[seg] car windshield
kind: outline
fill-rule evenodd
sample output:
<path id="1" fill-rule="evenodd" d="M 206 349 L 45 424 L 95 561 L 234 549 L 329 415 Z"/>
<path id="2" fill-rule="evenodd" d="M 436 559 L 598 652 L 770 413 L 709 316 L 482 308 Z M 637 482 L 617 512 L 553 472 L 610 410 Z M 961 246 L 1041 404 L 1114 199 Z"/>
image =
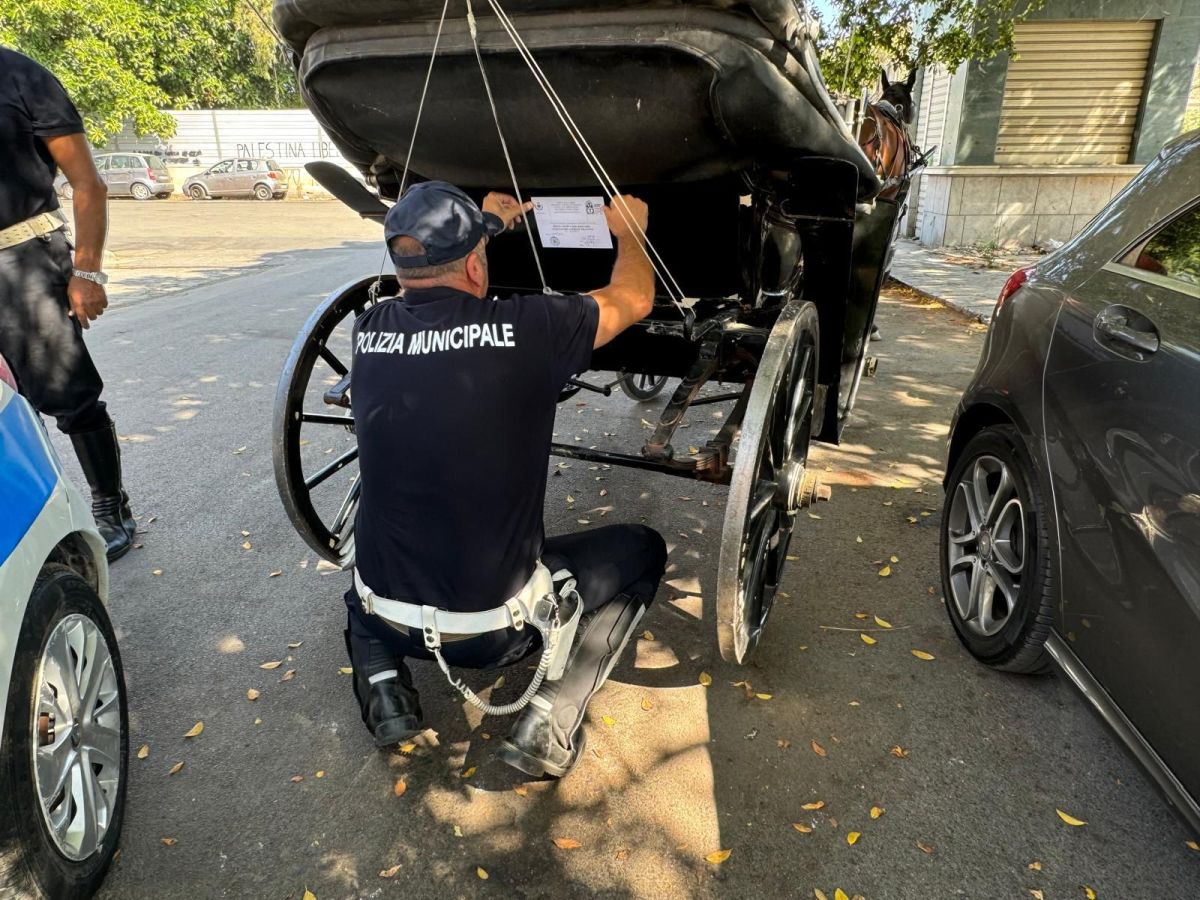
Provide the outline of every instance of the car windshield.
<path id="1" fill-rule="evenodd" d="M 159 171 L 166 171 L 167 167 L 160 157 L 151 155 L 146 157 L 150 168 Z"/>

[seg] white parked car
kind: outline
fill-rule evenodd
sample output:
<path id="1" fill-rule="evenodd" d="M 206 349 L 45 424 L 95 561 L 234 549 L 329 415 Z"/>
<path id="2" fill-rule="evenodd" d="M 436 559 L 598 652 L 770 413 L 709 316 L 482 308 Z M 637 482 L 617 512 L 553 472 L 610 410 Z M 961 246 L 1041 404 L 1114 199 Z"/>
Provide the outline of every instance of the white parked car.
<path id="1" fill-rule="evenodd" d="M 38 415 L 18 392 L 7 366 L 0 357 L 0 888 L 0 897 L 88 898 L 97 890 L 115 853 L 122 820 L 127 779 L 128 724 L 123 671 L 114 633 L 104 607 L 109 585 L 104 543 L 96 529 L 87 502 L 65 476 Z"/>

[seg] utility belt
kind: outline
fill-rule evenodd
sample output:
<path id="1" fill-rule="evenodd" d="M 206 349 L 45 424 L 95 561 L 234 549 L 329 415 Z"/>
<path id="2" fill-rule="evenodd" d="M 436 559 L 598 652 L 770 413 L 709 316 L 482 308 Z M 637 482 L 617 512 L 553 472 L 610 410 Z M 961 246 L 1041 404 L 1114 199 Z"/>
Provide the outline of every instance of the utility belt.
<path id="1" fill-rule="evenodd" d="M 543 680 L 556 681 L 563 676 L 580 619 L 583 605 L 573 575 L 564 568 L 553 574 L 539 559 L 530 578 L 520 592 L 500 606 L 477 612 L 453 612 L 429 606 L 381 597 L 365 584 L 356 568 L 354 572 L 354 583 L 363 611 L 377 616 L 394 625 L 420 630 L 425 647 L 433 654 L 450 683 L 471 703 L 488 714 L 503 715 L 518 711 L 528 704 Z M 528 624 L 536 628 L 541 635 L 543 647 L 540 661 L 531 684 L 519 700 L 506 706 L 493 706 L 480 699 L 460 680 L 453 677 L 441 653 L 443 637 L 450 639 L 470 637 L 511 628 L 521 632 Z"/>
<path id="2" fill-rule="evenodd" d="M 67 222 L 61 211 L 56 210 L 40 214 L 0 230 L 0 251 L 39 237 L 45 237 L 56 231 L 66 228 Z"/>

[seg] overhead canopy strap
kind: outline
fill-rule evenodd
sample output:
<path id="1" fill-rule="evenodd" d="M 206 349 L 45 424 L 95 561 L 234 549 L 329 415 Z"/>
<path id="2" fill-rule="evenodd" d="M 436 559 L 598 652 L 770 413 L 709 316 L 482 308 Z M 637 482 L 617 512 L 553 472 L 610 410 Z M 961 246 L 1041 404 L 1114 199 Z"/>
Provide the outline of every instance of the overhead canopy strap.
<path id="1" fill-rule="evenodd" d="M 486 0 L 549 101 L 556 114 L 608 198 L 612 207 L 619 213 L 627 226 L 641 238 L 643 250 L 672 302 L 686 317 L 686 311 L 682 303 L 685 295 L 658 252 L 627 206 L 615 182 L 605 169 L 539 65 L 498 0 Z"/>

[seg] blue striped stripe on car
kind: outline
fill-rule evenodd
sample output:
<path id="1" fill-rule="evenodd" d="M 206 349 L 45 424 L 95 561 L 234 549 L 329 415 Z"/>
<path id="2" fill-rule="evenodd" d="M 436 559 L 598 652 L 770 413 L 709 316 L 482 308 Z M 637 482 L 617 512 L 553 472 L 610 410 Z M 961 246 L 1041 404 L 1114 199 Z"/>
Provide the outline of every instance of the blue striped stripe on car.
<path id="1" fill-rule="evenodd" d="M 23 398 L 10 395 L 4 404 L 5 387 L 0 384 L 0 563 L 7 559 L 46 505 L 58 480 L 57 468 L 47 448 L 41 424 L 33 410 Z"/>

